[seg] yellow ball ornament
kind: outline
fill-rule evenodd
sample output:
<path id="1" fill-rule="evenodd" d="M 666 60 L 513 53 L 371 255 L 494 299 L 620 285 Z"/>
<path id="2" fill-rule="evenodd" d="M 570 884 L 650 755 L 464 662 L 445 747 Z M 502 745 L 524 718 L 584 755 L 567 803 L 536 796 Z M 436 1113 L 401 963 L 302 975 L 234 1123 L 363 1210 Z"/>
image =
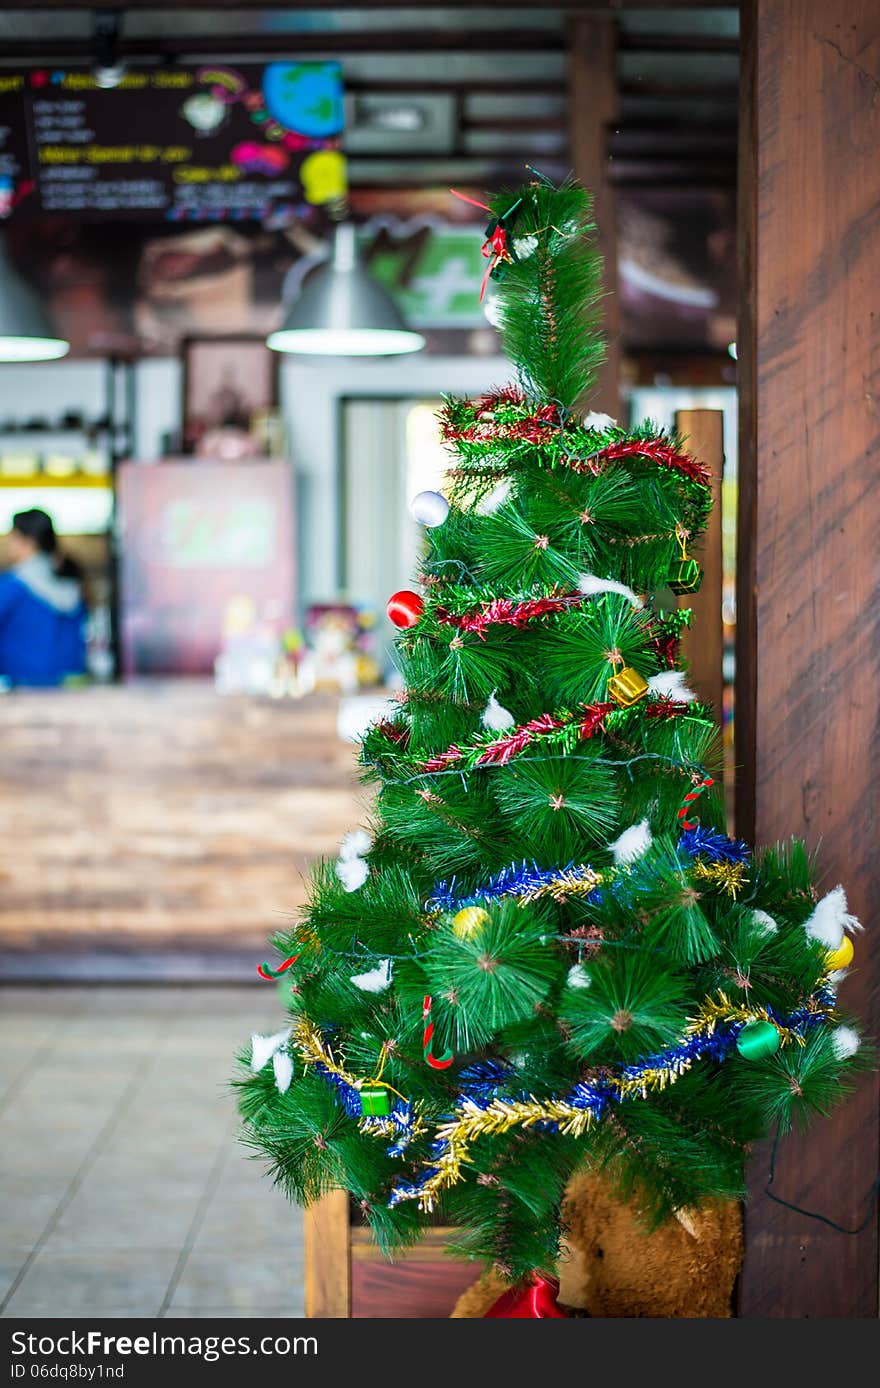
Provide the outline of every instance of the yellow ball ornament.
<path id="1" fill-rule="evenodd" d="M 452 917 L 452 929 L 459 938 L 463 939 L 469 936 L 489 923 L 490 919 L 489 913 L 481 907 L 475 906 L 468 906 L 461 909 Z"/>
<path id="2" fill-rule="evenodd" d="M 854 956 L 854 948 L 851 940 L 848 936 L 844 935 L 841 943 L 836 950 L 829 952 L 826 957 L 827 972 L 834 972 L 845 968 L 851 963 Z"/>

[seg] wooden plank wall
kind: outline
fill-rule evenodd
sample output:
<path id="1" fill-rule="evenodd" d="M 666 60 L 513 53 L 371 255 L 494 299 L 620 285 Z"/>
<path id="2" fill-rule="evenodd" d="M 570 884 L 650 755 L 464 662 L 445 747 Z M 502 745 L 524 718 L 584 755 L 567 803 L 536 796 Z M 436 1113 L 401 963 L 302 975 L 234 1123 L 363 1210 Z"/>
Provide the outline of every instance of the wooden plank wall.
<path id="1" fill-rule="evenodd" d="M 160 681 L 136 685 L 63 691 L 20 691 L 2 698 L 3 748 L 0 771 L 0 947 L 7 954 L 40 951 L 45 965 L 72 955 L 114 950 L 123 964 L 126 951 L 262 952 L 266 935 L 281 927 L 305 899 L 305 874 L 315 857 L 334 854 L 341 835 L 359 821 L 356 752 L 336 735 L 337 698 L 327 695 L 292 701 L 218 696 L 208 682 Z"/>
<path id="2" fill-rule="evenodd" d="M 738 640 L 737 759 L 741 765 L 737 830 L 761 843 L 798 833 L 821 852 L 825 889 L 844 882 L 852 909 L 868 927 L 856 940 L 856 968 L 841 990 L 841 1001 L 877 1035 L 880 985 L 880 879 L 877 715 L 880 655 L 877 597 L 880 574 L 880 59 L 880 7 L 875 0 L 751 0 L 744 6 L 741 216 L 744 313 L 739 335 L 742 434 Z M 859 1237 L 847 1237 L 762 1199 L 768 1156 L 762 1151 L 754 1159 L 739 1312 L 754 1317 L 873 1317 L 878 1309 L 877 1218 Z M 774 1191 L 850 1227 L 860 1221 L 878 1164 L 878 1079 L 872 1074 L 833 1119 L 782 1145 Z"/>

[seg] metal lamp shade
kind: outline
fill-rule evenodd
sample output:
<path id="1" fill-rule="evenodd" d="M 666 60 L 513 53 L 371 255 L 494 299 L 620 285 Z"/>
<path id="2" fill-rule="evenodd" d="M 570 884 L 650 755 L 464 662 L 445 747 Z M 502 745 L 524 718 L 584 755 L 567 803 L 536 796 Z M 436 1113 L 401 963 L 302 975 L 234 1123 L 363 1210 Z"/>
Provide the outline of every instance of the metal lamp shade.
<path id="1" fill-rule="evenodd" d="M 63 357 L 69 350 L 69 342 L 56 336 L 54 328 L 37 294 L 24 280 L 8 258 L 5 242 L 0 237 L 0 361 L 11 362 L 45 361 Z"/>
<path id="2" fill-rule="evenodd" d="M 424 337 L 409 329 L 387 292 L 375 282 L 357 258 L 353 225 L 343 224 L 337 227 L 332 260 L 308 276 L 299 297 L 292 304 L 282 327 L 268 337 L 267 344 L 272 350 L 313 355 L 366 356 L 401 354 L 420 350 L 424 345 Z"/>

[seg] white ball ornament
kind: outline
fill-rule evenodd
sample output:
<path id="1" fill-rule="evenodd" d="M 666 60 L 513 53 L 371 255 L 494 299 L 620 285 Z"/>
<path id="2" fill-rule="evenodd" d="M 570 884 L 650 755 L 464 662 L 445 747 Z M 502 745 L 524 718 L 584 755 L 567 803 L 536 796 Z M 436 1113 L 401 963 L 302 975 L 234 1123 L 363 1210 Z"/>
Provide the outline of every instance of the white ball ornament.
<path id="1" fill-rule="evenodd" d="M 411 514 L 416 521 L 427 528 L 434 528 L 444 523 L 450 511 L 449 501 L 439 493 L 427 489 L 417 494 L 413 499 L 410 506 Z"/>

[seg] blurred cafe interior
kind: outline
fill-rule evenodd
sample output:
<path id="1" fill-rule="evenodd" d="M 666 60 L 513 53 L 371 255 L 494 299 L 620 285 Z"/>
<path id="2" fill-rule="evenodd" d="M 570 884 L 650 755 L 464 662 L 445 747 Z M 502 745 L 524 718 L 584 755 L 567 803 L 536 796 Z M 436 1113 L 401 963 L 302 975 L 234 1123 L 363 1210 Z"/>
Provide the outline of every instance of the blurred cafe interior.
<path id="1" fill-rule="evenodd" d="M 77 566 L 88 619 L 81 663 L 33 686 L 11 666 L 2 672 L 0 967 L 5 980 L 238 981 L 251 975 L 265 938 L 304 898 L 304 873 L 359 817 L 354 739 L 398 683 L 385 600 L 414 573 L 421 539 L 407 504 L 417 492 L 441 486 L 447 461 L 433 414 L 444 393 L 475 395 L 509 379 L 488 299 L 481 303 L 485 196 L 536 169 L 553 180 L 572 172 L 593 189 L 605 263 L 608 360 L 595 406 L 617 418 L 679 425 L 714 471 L 721 505 L 707 545 L 696 678 L 732 727 L 736 486 L 736 193 L 739 18 L 735 5 L 239 6 L 23 5 L 0 8 L 0 533 L 0 566 L 17 563 L 14 517 L 40 510 L 52 519 L 59 555 Z"/>

